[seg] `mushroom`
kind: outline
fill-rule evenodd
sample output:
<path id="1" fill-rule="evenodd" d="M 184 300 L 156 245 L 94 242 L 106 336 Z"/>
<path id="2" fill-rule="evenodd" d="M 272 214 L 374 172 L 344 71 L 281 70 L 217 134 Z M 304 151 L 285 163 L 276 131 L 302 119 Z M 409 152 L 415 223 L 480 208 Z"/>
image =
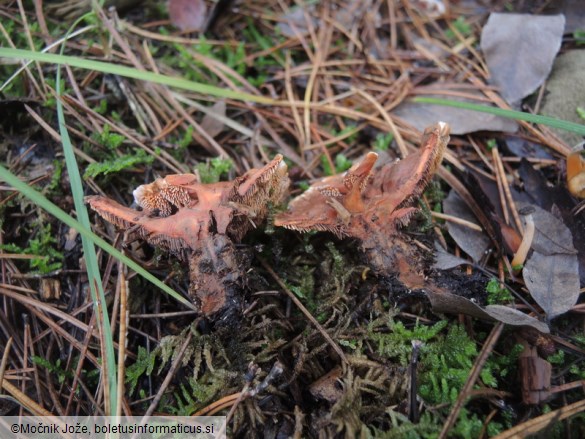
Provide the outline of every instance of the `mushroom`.
<path id="1" fill-rule="evenodd" d="M 567 183 L 569 191 L 575 196 L 581 198 L 585 198 L 585 151 L 581 144 L 580 149 L 575 149 L 567 158 Z"/>
<path id="2" fill-rule="evenodd" d="M 520 245 L 518 247 L 511 262 L 511 267 L 515 270 L 524 265 L 533 241 L 534 239 L 536 226 L 532 214 L 534 211 L 533 207 L 523 209 L 520 213 L 524 216 L 525 224 L 525 228 Z"/>
<path id="3" fill-rule="evenodd" d="M 249 230 L 267 216 L 269 203 L 278 203 L 284 195 L 289 185 L 286 165 L 281 154 L 277 155 L 270 163 L 259 169 L 252 169 L 233 181 L 208 184 L 201 184 L 195 174 L 176 174 L 157 179 L 152 183 L 140 186 L 133 193 L 136 203 L 143 210 L 135 210 L 121 205 L 115 201 L 103 196 L 87 196 L 86 201 L 100 216 L 122 229 L 129 230 L 153 245 L 169 252 L 189 262 L 189 273 L 190 281 L 189 294 L 205 316 L 235 312 L 242 302 L 241 291 L 244 286 L 246 265 L 238 253 L 234 244 L 239 242 Z"/>
<path id="4" fill-rule="evenodd" d="M 345 173 L 321 179 L 289 204 L 289 210 L 275 217 L 275 225 L 303 232 L 314 230 L 331 232 L 340 237 L 351 237 L 359 239 L 372 268 L 378 273 L 398 273 L 402 282 L 411 287 L 420 287 L 421 277 L 418 272 L 420 256 L 399 230 L 399 226 L 406 225 L 417 208 L 412 206 L 415 200 L 420 196 L 439 165 L 449 140 L 449 126 L 442 121 L 424 130 L 421 149 L 400 161 L 387 163 L 375 168 L 378 155 L 372 151 Z"/>

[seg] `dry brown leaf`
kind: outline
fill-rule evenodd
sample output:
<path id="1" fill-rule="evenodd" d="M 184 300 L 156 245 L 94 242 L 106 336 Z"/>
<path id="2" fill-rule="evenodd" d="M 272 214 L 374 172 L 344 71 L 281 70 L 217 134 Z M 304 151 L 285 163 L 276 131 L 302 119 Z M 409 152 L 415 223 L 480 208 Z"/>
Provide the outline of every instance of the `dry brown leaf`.
<path id="1" fill-rule="evenodd" d="M 434 312 L 441 313 L 457 314 L 459 313 L 486 320 L 496 320 L 508 325 L 517 326 L 529 326 L 534 328 L 541 332 L 546 333 L 550 332 L 548 325 L 515 309 L 506 306 L 498 305 L 489 305 L 485 307 L 481 307 L 467 298 L 443 291 L 438 292 L 431 290 L 427 290 L 426 293 L 432 305 Z"/>
<path id="2" fill-rule="evenodd" d="M 573 246 L 573 239 L 570 231 L 563 222 L 550 213 L 537 206 L 519 203 L 520 208 L 525 209 L 529 206 L 533 211 L 531 215 L 535 225 L 535 234 L 531 247 L 533 251 L 529 257 L 523 269 L 523 275 L 526 286 L 534 299 L 542 308 L 549 319 L 559 316 L 572 308 L 578 299 L 580 285 L 577 252 Z M 526 224 L 527 218 L 522 218 Z"/>
<path id="3" fill-rule="evenodd" d="M 465 109 L 422 103 L 418 103 L 407 100 L 400 104 L 391 114 L 399 117 L 419 130 L 421 130 L 438 119 L 444 120 L 451 128 L 451 134 L 460 135 L 478 131 L 493 131 L 516 132 L 518 128 L 517 123 L 513 120 L 488 114 L 470 111 Z M 461 101 L 465 102 L 478 103 L 477 100 L 464 99 L 455 97 L 451 97 L 448 99 Z M 445 96 L 432 95 L 430 94 L 426 96 L 432 97 L 445 98 Z"/>
<path id="4" fill-rule="evenodd" d="M 208 113 L 203 117 L 201 124 L 201 128 L 214 138 L 220 134 L 225 128 L 225 124 L 217 117 L 213 117 Z M 210 111 L 221 118 L 225 118 L 226 114 L 226 104 L 225 100 L 218 100 L 210 109 Z"/>
<path id="5" fill-rule="evenodd" d="M 172 24 L 184 32 L 197 32 L 202 31 L 207 18 L 207 4 L 202 0 L 169 0 L 168 5 L 169 14 Z"/>
<path id="6" fill-rule="evenodd" d="M 549 320 L 563 314 L 571 309 L 577 302 L 579 295 L 579 286 L 578 263 L 576 255 L 559 254 L 547 255 L 534 251 L 523 268 L 523 276 L 527 287 L 531 295 L 545 312 Z"/>
<path id="7" fill-rule="evenodd" d="M 490 244 L 488 236 L 484 233 L 451 221 L 447 221 L 447 226 L 449 233 L 460 248 L 472 258 L 474 262 L 478 262 L 484 255 Z M 470 210 L 462 199 L 458 196 L 456 192 L 452 190 L 443 202 L 443 209 L 446 214 L 472 222 L 477 224 L 477 219 Z"/>
<path id="8" fill-rule="evenodd" d="M 534 92 L 546 79 L 550 73 L 556 56 L 561 46 L 565 23 L 564 15 L 556 15 L 542 16 L 527 14 L 492 13 L 482 31 L 481 40 L 481 48 L 485 56 L 493 82 L 498 87 L 503 98 L 511 105 L 517 104 L 524 98 Z"/>
<path id="9" fill-rule="evenodd" d="M 470 262 L 462 258 L 456 256 L 444 250 L 442 246 L 437 242 L 435 242 L 435 261 L 433 265 L 433 269 L 444 270 L 448 270 L 456 267 L 462 265 L 469 264 Z"/>
<path id="10" fill-rule="evenodd" d="M 307 5 L 306 9 L 302 7 L 298 7 L 290 8 L 289 11 L 284 14 L 280 17 L 281 21 L 276 27 L 279 32 L 286 37 L 291 38 L 295 37 L 299 34 L 303 34 L 308 32 L 309 26 L 307 20 L 311 20 L 312 25 L 315 26 L 318 21 L 314 17 L 313 7 Z"/>

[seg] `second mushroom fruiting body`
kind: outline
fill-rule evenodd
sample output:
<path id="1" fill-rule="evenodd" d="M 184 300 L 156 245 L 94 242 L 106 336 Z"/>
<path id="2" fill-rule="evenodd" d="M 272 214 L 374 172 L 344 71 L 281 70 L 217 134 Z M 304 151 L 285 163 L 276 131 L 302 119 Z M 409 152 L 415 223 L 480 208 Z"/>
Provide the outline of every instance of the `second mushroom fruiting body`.
<path id="1" fill-rule="evenodd" d="M 275 217 L 275 225 L 298 231 L 329 231 L 340 237 L 352 237 L 358 239 L 369 263 L 376 273 L 386 275 L 397 275 L 408 288 L 420 288 L 424 285 L 419 253 L 416 248 L 399 229 L 409 221 L 416 209 L 414 205 L 434 174 L 441 161 L 449 139 L 449 126 L 442 121 L 424 130 L 421 148 L 402 160 L 386 163 L 376 167 L 378 156 L 375 152 L 368 153 L 362 160 L 343 174 L 324 178 L 316 182 L 304 193 L 291 202 L 288 211 Z"/>
<path id="2" fill-rule="evenodd" d="M 201 184 L 195 174 L 177 174 L 158 179 L 152 183 L 140 186 L 134 192 L 135 202 L 142 210 L 136 210 L 124 206 L 109 198 L 100 196 L 90 196 L 85 199 L 98 214 L 121 229 L 129 231 L 144 239 L 152 245 L 172 253 L 188 261 L 190 283 L 189 294 L 205 316 L 226 314 L 236 312 L 242 303 L 242 294 L 247 266 L 238 253 L 235 246 L 251 228 L 265 219 L 270 204 L 279 203 L 288 189 L 289 182 L 286 165 L 281 155 L 277 155 L 271 162 L 259 169 L 252 169 L 232 181 L 209 184 Z"/>

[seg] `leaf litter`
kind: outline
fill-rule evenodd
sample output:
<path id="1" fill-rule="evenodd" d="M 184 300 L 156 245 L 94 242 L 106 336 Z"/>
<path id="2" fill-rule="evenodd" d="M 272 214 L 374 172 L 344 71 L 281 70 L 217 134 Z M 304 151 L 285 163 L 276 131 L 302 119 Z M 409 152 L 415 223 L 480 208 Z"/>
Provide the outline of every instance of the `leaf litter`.
<path id="1" fill-rule="evenodd" d="M 414 436 L 439 436 L 446 417 L 452 418 L 450 437 L 494 435 L 541 414 L 545 397 L 552 415 L 580 398 L 582 304 L 574 304 L 574 261 L 551 261 L 557 254 L 583 262 L 581 214 L 565 187 L 563 151 L 570 150 L 544 128 L 509 121 L 492 126 L 473 112 L 453 121 L 447 158 L 437 172 L 443 181 L 403 189 L 412 195 L 387 212 L 408 214 L 409 224 L 388 223 L 393 240 L 361 232 L 342 239 L 326 233 L 297 234 L 273 225 L 286 206 L 267 203 L 261 215 L 233 204 L 214 207 L 231 210 L 248 233 L 225 242 L 230 254 L 240 254 L 246 263 L 218 277 L 235 288 L 227 320 L 186 311 L 134 275 L 129 273 L 130 305 L 127 365 L 136 364 L 129 381 L 136 391 L 121 396 L 134 415 L 151 411 L 173 414 L 229 414 L 232 437 L 366 437 L 397 433 Z M 186 206 L 171 203 L 167 217 L 154 209 L 129 209 L 134 188 L 181 174 L 195 174 L 206 161 L 213 176 L 233 181 L 254 168 L 260 169 L 281 153 L 290 168 L 291 200 L 329 174 L 343 172 L 347 163 L 357 164 L 374 149 L 393 181 L 416 182 L 395 169 L 414 170 L 408 158 L 417 156 L 422 130 L 451 114 L 448 107 L 431 114 L 425 122 L 395 113 L 413 96 L 433 94 L 498 106 L 506 105 L 486 79 L 494 74 L 476 45 L 490 8 L 451 2 L 448 9 L 427 14 L 413 2 L 350 2 L 307 5 L 269 2 L 213 3 L 215 25 L 200 39 L 164 26 L 156 12 L 145 6 L 120 19 L 113 11 L 97 14 L 98 32 L 70 42 L 66 54 L 93 57 L 280 100 L 279 105 L 260 105 L 214 97 L 73 69 L 66 79 L 65 116 L 83 161 L 114 164 L 140 150 L 152 160 L 132 163 L 118 172 L 87 177 L 85 192 L 109 197 L 128 215 L 130 228 L 118 232 L 95 215 L 95 229 L 179 292 L 196 295 L 180 257 L 133 239 L 142 229 L 131 220 L 174 228 L 173 216 Z M 3 229 L 5 281 L 2 336 L 12 335 L 18 348 L 9 350 L 5 389 L 18 401 L 28 401 L 9 383 L 16 374 L 41 410 L 94 413 L 103 393 L 103 380 L 93 379 L 101 352 L 88 327 L 94 316 L 85 293 L 87 280 L 78 268 L 83 252 L 52 217 L 43 216 L 52 227 L 40 229 L 30 218 L 38 217 L 37 209 L 4 190 Z M 540 206 L 569 228 L 576 254 L 554 235 L 568 236 L 558 223 L 548 232 L 559 252 L 541 253 L 549 274 L 562 267 L 573 284 L 549 283 L 542 300 L 526 295 L 527 275 L 508 266 L 523 237 L 520 201 Z M 31 175 L 18 150 L 23 143 L 61 151 L 50 129 L 56 124 L 48 107 L 8 112 L 0 125 L 9 134 L 2 158 L 21 176 Z M 451 209 L 443 199 L 450 187 L 460 195 L 489 237 L 487 252 L 465 249 L 466 235 L 452 238 L 439 211 Z M 330 177 L 340 196 L 331 189 L 324 202 L 340 230 L 364 215 L 346 214 L 352 187 Z M 66 175 L 44 171 L 33 182 L 66 211 L 73 211 Z M 513 339 L 525 337 L 518 325 L 531 326 L 547 341 L 556 359 L 531 350 L 527 360 L 515 361 Z M 214 277 L 212 267 L 228 259 L 215 244 L 223 226 L 214 213 L 202 221 L 210 234 L 205 247 L 212 254 L 195 271 Z M 40 275 L 15 255 L 47 255 L 51 246 L 64 252 L 63 270 Z M 40 103 L 53 99 L 39 73 L 51 79 L 52 66 L 30 67 L 24 87 Z M 107 295 L 115 306 L 123 279 L 123 268 L 104 255 L 101 261 Z M 547 149 L 549 157 L 536 156 L 524 150 L 524 162 L 505 149 L 503 130 Z M 45 35 L 54 30 L 54 16 L 46 22 L 37 10 L 13 26 L 37 39 L 27 23 L 38 23 Z M 517 388 L 546 367 L 555 371 L 534 387 L 539 397 L 528 402 Z M 440 271 L 432 266 L 435 241 L 451 259 Z M 61 296 L 41 303 L 34 294 L 49 282 Z M 506 323 L 504 338 L 486 339 L 494 320 Z M 487 285 L 497 278 L 497 291 L 519 294 L 499 300 Z M 514 410 L 513 416 L 492 405 L 494 395 Z M 20 237 L 22 229 L 38 238 L 33 249 Z M 122 97 L 115 98 L 108 83 L 123 83 Z M 1 6 L 5 17 L 19 16 L 13 4 Z M 34 355 L 43 361 L 22 370 L 23 360 Z M 71 310 L 67 315 L 38 312 L 59 307 Z M 215 161 L 229 157 L 234 166 L 226 170 Z M 523 270 L 529 270 L 537 249 L 531 249 Z M 517 236 L 516 243 L 503 245 L 505 234 Z M 539 173 L 536 185 L 524 177 L 533 171 Z M 63 366 L 79 365 L 74 379 Z M 566 297 L 554 304 L 559 289 L 567 288 Z M 111 308 L 116 327 L 122 310 Z M 211 110 L 222 125 L 204 117 Z M 373 182 L 385 180 L 374 167 Z M 404 263 L 404 255 L 416 255 L 411 264 Z M 415 363 L 413 341 L 421 349 Z M 112 133 L 123 138 L 115 148 Z M 93 38 L 106 44 L 88 46 Z M 156 244 L 156 235 L 142 234 Z M 295 21 L 286 32 L 281 25 Z M 460 209 L 450 214 L 462 219 Z M 443 2 L 422 2 L 432 7 Z"/>
<path id="2" fill-rule="evenodd" d="M 503 98 L 511 105 L 517 105 L 521 100 L 535 91 L 546 80 L 550 73 L 556 56 L 561 46 L 565 23 L 565 15 L 543 16 L 527 14 L 492 13 L 482 30 L 481 39 L 481 48 L 485 56 L 494 83 L 498 88 Z"/>
<path id="3" fill-rule="evenodd" d="M 573 246 L 573 240 L 570 230 L 558 219 L 550 213 L 534 205 L 529 207 L 535 211 L 532 215 L 536 232 L 531 247 L 533 251 L 522 270 L 522 274 L 530 294 L 543 309 L 549 320 L 565 313 L 571 309 L 577 301 L 580 293 L 579 270 L 577 252 Z"/>
<path id="4" fill-rule="evenodd" d="M 467 226 L 459 224 L 450 220 L 447 224 L 448 231 L 459 247 L 469 255 L 474 262 L 479 262 L 485 255 L 490 243 L 486 234 L 481 231 L 475 230 Z M 477 221 L 475 217 L 461 198 L 452 190 L 443 203 L 443 209 L 445 213 L 454 217 L 472 222 Z"/>

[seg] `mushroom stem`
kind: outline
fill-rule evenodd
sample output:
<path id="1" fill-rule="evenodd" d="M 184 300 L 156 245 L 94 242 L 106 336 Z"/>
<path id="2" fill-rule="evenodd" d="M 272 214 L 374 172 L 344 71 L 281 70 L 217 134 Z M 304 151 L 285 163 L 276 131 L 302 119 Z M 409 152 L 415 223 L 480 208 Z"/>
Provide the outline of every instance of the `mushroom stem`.
<path id="1" fill-rule="evenodd" d="M 511 264 L 513 268 L 524 264 L 525 262 L 533 240 L 535 231 L 535 226 L 532 214 L 525 215 L 525 229 L 520 246 L 516 252 L 512 261 Z"/>

